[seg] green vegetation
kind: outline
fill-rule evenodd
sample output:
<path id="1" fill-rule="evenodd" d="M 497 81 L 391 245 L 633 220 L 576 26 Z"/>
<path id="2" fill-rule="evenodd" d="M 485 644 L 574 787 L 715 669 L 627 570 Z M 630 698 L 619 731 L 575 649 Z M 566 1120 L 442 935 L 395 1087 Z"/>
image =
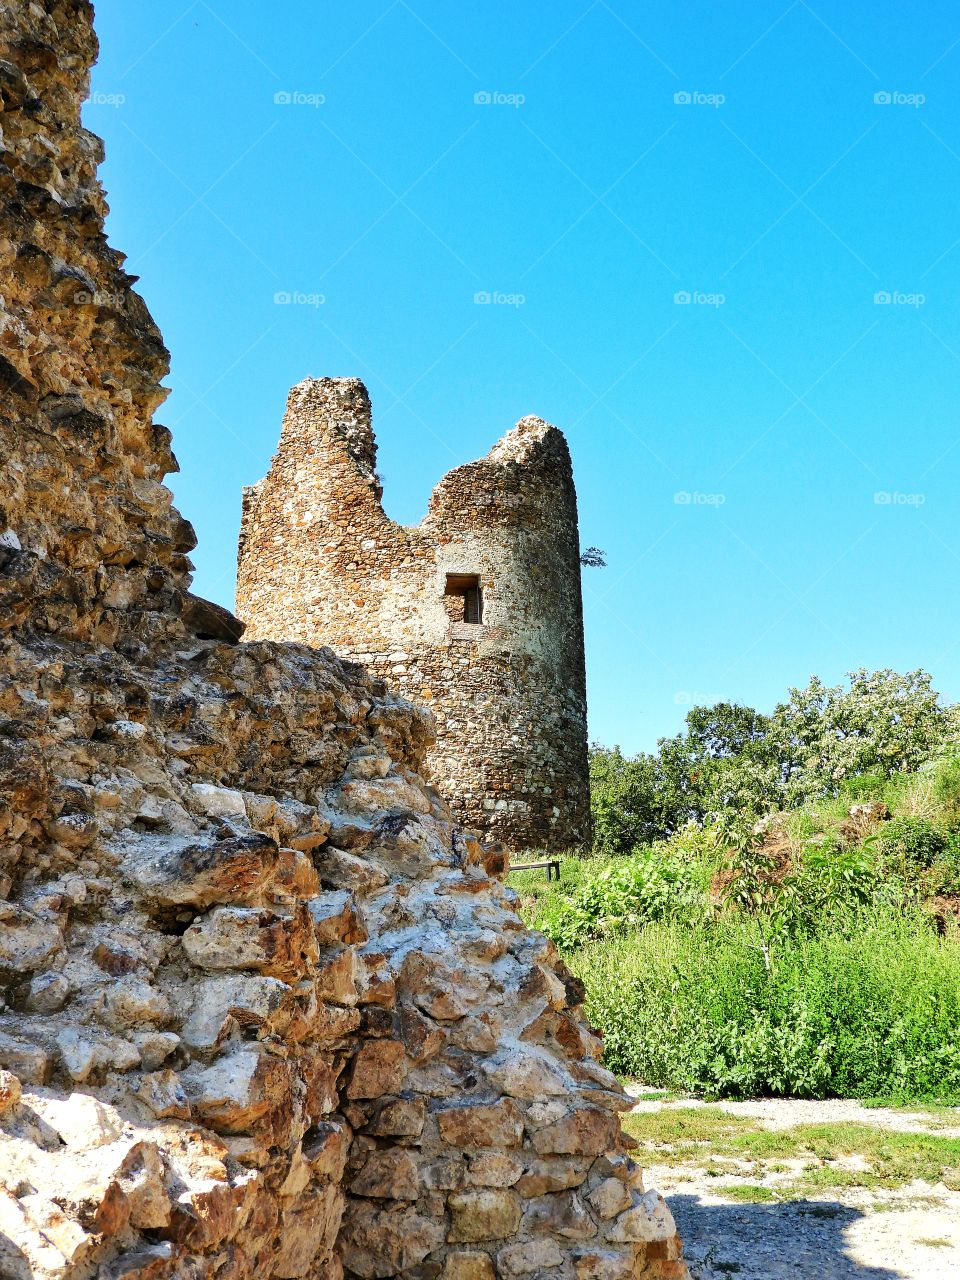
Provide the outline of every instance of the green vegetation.
<path id="1" fill-rule="evenodd" d="M 709 925 L 653 924 L 606 943 L 598 941 L 567 956 L 569 965 L 587 984 L 587 1014 L 605 1035 L 605 1060 L 613 1070 L 648 1083 L 716 1097 L 773 1096 L 880 1096 L 902 1098 L 960 1096 L 960 947 L 943 942 L 921 917 L 880 908 L 856 913 L 807 935 L 786 937 L 776 948 L 772 970 L 767 970 L 755 923 L 732 913 Z"/>
<path id="2" fill-rule="evenodd" d="M 816 679 L 768 716 L 726 704 L 690 711 L 687 734 L 662 743 L 659 755 L 628 762 L 616 751 L 593 752 L 595 851 L 564 859 L 561 883 L 548 884 L 537 872 L 512 876 L 528 922 L 550 935 L 587 988 L 587 1014 L 605 1035 L 607 1065 L 650 1086 L 720 1098 L 759 1095 L 946 1101 L 960 1098 L 960 756 L 954 737 L 954 710 L 941 708 L 925 673 L 858 672 L 848 688 L 827 689 Z"/>
<path id="3" fill-rule="evenodd" d="M 954 720 L 951 710 L 941 706 L 926 672 L 858 671 L 849 674 L 849 686 L 827 687 L 815 676 L 805 689 L 794 689 L 769 717 L 750 708 L 724 703 L 689 710 L 684 733 L 660 740 L 657 753 L 628 759 L 617 749 L 594 748 L 591 755 L 591 788 L 596 850 L 605 853 L 626 853 L 638 845 L 668 838 L 689 822 L 701 824 L 728 812 L 740 818 L 794 807 L 835 793 L 844 782 L 867 775 L 876 781 L 917 770 L 951 738 Z"/>
<path id="4" fill-rule="evenodd" d="M 717 1108 L 670 1108 L 654 1113 L 633 1113 L 624 1120 L 625 1128 L 638 1140 L 643 1163 L 701 1168 L 706 1164 L 719 1175 L 755 1178 L 782 1171 L 788 1175 L 771 1187 L 742 1182 L 718 1187 L 718 1193 L 737 1200 L 750 1201 L 804 1197 L 815 1191 L 844 1187 L 875 1187 L 896 1188 L 918 1180 L 960 1189 L 960 1139 L 925 1133 L 905 1133 L 857 1123 L 809 1124 L 773 1131 L 747 1119 L 730 1115 Z"/>

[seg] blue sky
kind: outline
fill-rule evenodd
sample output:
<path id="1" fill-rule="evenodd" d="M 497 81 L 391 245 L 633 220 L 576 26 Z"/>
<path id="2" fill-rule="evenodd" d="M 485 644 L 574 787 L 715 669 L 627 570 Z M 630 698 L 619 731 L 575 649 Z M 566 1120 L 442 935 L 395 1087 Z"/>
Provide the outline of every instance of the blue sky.
<path id="1" fill-rule="evenodd" d="M 110 239 L 123 250 L 172 352 L 171 395 L 158 418 L 172 428 L 183 473 L 169 478 L 180 508 L 198 529 L 196 591 L 231 605 L 241 488 L 267 470 L 289 386 L 308 375 L 361 375 L 371 391 L 389 514 L 406 523 L 421 519 L 433 484 L 451 467 L 482 455 L 523 414 L 536 413 L 565 429 L 574 455 L 583 542 L 606 549 L 609 567 L 584 571 L 591 735 L 634 752 L 679 729 L 689 703 L 733 698 L 765 709 L 814 672 L 834 682 L 850 667 L 927 667 L 946 698 L 960 699 L 960 523 L 960 223 L 960 17 L 951 4 L 853 0 L 698 3 L 570 0 L 444 4 L 437 0 L 286 0 L 269 8 L 249 0 L 98 0 L 101 54 L 84 120 L 106 140 Z"/>

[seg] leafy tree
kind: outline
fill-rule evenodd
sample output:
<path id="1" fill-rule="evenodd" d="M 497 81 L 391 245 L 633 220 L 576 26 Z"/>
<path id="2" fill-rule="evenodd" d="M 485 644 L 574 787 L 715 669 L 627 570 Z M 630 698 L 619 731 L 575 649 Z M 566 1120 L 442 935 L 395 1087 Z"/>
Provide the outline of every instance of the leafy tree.
<path id="1" fill-rule="evenodd" d="M 606 853 L 626 853 L 641 844 L 650 843 L 662 835 L 666 821 L 664 793 L 658 783 L 655 756 L 641 755 L 631 759 L 624 757 L 619 748 L 607 749 L 595 744 L 590 752 L 590 777 L 595 849 Z"/>
<path id="2" fill-rule="evenodd" d="M 899 772 L 915 772 L 946 741 L 952 721 L 932 687 L 931 675 L 919 669 L 902 675 L 889 669 L 872 672 L 861 669 L 848 673 L 850 687 L 827 686 L 815 675 L 805 689 L 791 689 L 788 700 L 777 707 L 772 718 L 776 747 L 784 763 L 786 801 L 791 807 L 811 797 L 833 793 L 845 779 L 872 771 L 886 777 Z"/>

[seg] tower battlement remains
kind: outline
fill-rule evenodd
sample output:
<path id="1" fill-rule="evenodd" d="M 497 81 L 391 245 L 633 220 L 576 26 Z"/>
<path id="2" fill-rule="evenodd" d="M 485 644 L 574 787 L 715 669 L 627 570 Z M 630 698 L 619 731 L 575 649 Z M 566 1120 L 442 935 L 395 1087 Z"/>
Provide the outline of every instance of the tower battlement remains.
<path id="1" fill-rule="evenodd" d="M 244 492 L 237 603 L 251 639 L 285 639 L 330 646 L 339 655 L 363 664 L 399 693 L 433 709 L 437 738 L 428 761 L 435 784 L 462 823 L 515 849 L 567 849 L 583 844 L 590 835 L 583 630 L 576 495 L 569 452 L 563 433 L 536 417 L 525 417 L 480 460 L 458 467 L 443 477 L 432 493 L 426 518 L 417 526 L 398 525 L 383 510 L 369 397 L 362 382 L 348 377 L 301 381 L 290 393 L 278 448 L 267 477 Z"/>

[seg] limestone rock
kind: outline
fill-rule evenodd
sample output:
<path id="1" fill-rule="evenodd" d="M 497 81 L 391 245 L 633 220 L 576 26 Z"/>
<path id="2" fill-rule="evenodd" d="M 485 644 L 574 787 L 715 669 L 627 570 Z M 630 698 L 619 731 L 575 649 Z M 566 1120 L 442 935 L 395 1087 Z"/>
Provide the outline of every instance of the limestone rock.
<path id="1" fill-rule="evenodd" d="M 542 1275 L 559 1266 L 563 1260 L 561 1252 L 555 1241 L 551 1239 L 540 1239 L 511 1245 L 499 1251 L 497 1255 L 497 1262 L 502 1274 L 508 1277 L 535 1274 Z"/>
<path id="2" fill-rule="evenodd" d="M 474 1242 L 507 1238 L 515 1233 L 520 1223 L 522 1202 L 515 1192 L 505 1189 L 489 1189 L 485 1188 L 453 1193 L 448 1202 L 451 1214 L 451 1228 L 446 1238 L 451 1242 Z"/>
<path id="3" fill-rule="evenodd" d="M 354 1099 L 379 1098 L 386 1094 L 396 1093 L 402 1085 L 407 1071 L 406 1052 L 402 1042 L 391 1040 L 372 1040 L 362 1045 L 354 1061 L 350 1082 L 347 1089 L 347 1097 Z"/>
<path id="4" fill-rule="evenodd" d="M 368 1203 L 358 1202 L 347 1207 L 338 1247 L 346 1267 L 364 1280 L 376 1280 L 404 1273 L 416 1266 L 443 1241 L 443 1229 L 439 1223 L 405 1209 L 399 1210 L 379 1209 Z"/>
<path id="5" fill-rule="evenodd" d="M 635 1241 L 652 1242 L 672 1239 L 676 1234 L 675 1222 L 662 1196 L 654 1189 L 638 1197 L 634 1205 L 618 1217 L 607 1238 L 612 1241 Z"/>
<path id="6" fill-rule="evenodd" d="M 137 843 L 124 858 L 124 872 L 147 901 L 163 906 L 182 905 L 205 907 L 219 902 L 246 903 L 258 899 L 270 882 L 278 861 L 277 845 L 260 833 L 216 841 L 199 841 L 181 837 L 151 840 Z"/>
<path id="7" fill-rule="evenodd" d="M 443 1280 L 496 1280 L 496 1273 L 490 1256 L 485 1253 L 461 1251 L 448 1253 L 441 1276 Z"/>
<path id="8" fill-rule="evenodd" d="M 511 1148 L 519 1146 L 523 1137 L 523 1116 L 516 1104 L 509 1099 L 503 1099 L 498 1103 L 489 1105 L 473 1104 L 441 1111 L 438 1115 L 439 1132 L 445 1141 L 456 1147 L 504 1147 Z"/>
<path id="9" fill-rule="evenodd" d="M 400 1149 L 372 1152 L 357 1175 L 350 1181 L 349 1190 L 353 1195 L 394 1200 L 417 1200 L 419 1193 L 419 1182 L 416 1165 L 408 1152 Z"/>

